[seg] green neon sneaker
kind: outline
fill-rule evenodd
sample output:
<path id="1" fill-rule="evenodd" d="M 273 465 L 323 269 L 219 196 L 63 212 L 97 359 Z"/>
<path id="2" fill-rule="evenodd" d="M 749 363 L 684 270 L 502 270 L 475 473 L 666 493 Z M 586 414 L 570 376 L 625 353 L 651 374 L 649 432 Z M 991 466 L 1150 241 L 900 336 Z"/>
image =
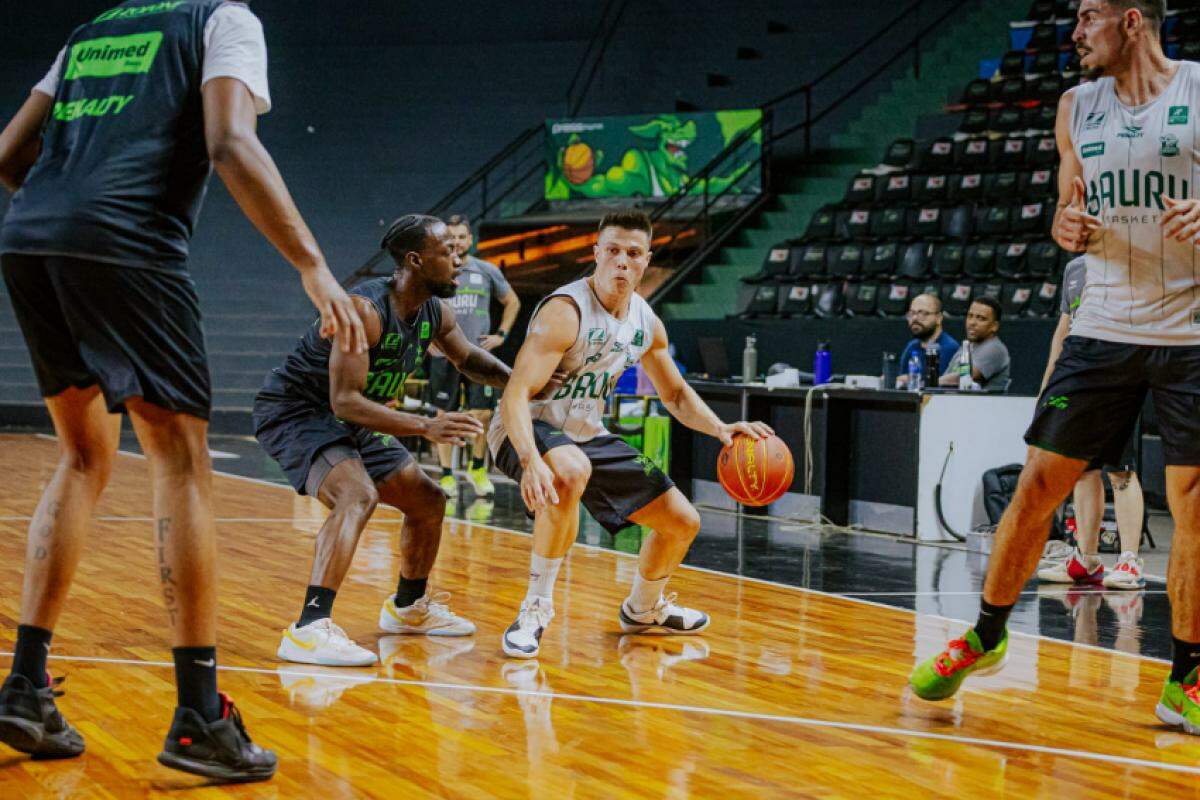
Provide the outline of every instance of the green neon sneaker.
<path id="1" fill-rule="evenodd" d="M 457 498 L 458 494 L 458 488 L 456 478 L 452 475 L 443 475 L 439 481 L 439 485 L 448 499 L 452 500 Z"/>
<path id="2" fill-rule="evenodd" d="M 477 497 L 485 498 L 489 498 L 493 496 L 495 491 L 493 483 L 490 480 L 486 467 L 482 466 L 476 469 L 469 469 L 467 474 L 470 482 Z"/>
<path id="3" fill-rule="evenodd" d="M 909 682 L 917 696 L 926 700 L 942 700 L 954 695 L 969 674 L 983 675 L 992 673 L 1000 669 L 1006 661 L 1009 636 L 1007 630 L 995 649 L 985 652 L 977 635 L 972 628 L 962 638 L 950 641 L 943 652 L 919 664 L 910 675 Z"/>
<path id="4" fill-rule="evenodd" d="M 1182 727 L 1185 732 L 1194 735 L 1200 735 L 1200 670 L 1194 668 L 1183 681 L 1171 681 L 1168 676 L 1155 711 L 1156 715 L 1162 722 L 1175 727 Z"/>

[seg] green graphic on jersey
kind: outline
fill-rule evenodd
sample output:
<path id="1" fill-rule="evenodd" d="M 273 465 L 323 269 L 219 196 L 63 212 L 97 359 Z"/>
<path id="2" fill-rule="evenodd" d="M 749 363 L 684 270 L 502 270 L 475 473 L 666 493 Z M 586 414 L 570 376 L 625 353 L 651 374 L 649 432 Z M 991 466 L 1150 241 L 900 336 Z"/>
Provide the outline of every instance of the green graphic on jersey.
<path id="1" fill-rule="evenodd" d="M 419 339 L 423 341 L 428 340 L 431 335 L 431 326 L 430 322 L 426 320 L 421 323 L 419 334 Z"/>
<path id="2" fill-rule="evenodd" d="M 604 328 L 592 328 L 588 330 L 587 339 L 587 343 L 590 345 L 604 342 L 606 338 L 607 333 Z"/>
<path id="3" fill-rule="evenodd" d="M 587 397 L 594 399 L 601 399 L 606 398 L 616 381 L 611 374 L 607 372 L 600 373 L 582 372 L 572 377 L 567 379 L 555 394 L 551 400 L 558 400 L 567 398 L 574 399 L 581 399 Z"/>
<path id="4" fill-rule="evenodd" d="M 635 457 L 635 462 L 641 466 L 646 476 L 651 476 L 658 468 L 656 464 L 647 456 L 643 454 L 640 454 Z"/>
<path id="5" fill-rule="evenodd" d="M 1081 148 L 1081 157 L 1085 159 L 1096 156 L 1102 156 L 1105 151 L 1105 142 L 1095 142 L 1093 143 L 1083 144 Z"/>
<path id="6" fill-rule="evenodd" d="M 172 11 L 184 4 L 184 0 L 169 0 L 144 6 L 130 7 L 117 7 L 104 12 L 94 19 L 92 23 L 98 23 L 116 19 L 128 19 L 142 17 Z"/>
<path id="7" fill-rule="evenodd" d="M 1045 404 L 1046 407 L 1054 408 L 1060 410 L 1065 410 L 1069 407 L 1069 402 L 1066 396 L 1058 395 L 1060 396 L 1052 396 L 1048 398 Z"/>
<path id="8" fill-rule="evenodd" d="M 1168 125 L 1184 125 L 1188 123 L 1189 115 L 1189 106 L 1170 106 L 1168 113 Z"/>
<path id="9" fill-rule="evenodd" d="M 375 402 L 386 403 L 396 398 L 403 389 L 407 378 L 410 373 L 403 368 L 402 359 L 380 357 L 374 360 L 367 375 L 363 388 L 363 395 L 368 399 Z"/>
<path id="10" fill-rule="evenodd" d="M 69 80 L 86 77 L 104 78 L 127 74 L 139 74 L 149 72 L 164 35 L 161 30 L 116 37 L 104 37 L 78 42 L 71 47 L 64 79 Z"/>
<path id="11" fill-rule="evenodd" d="M 632 346 L 639 347 L 643 345 L 644 341 L 644 331 L 640 328 L 635 334 L 632 341 Z"/>
<path id="12" fill-rule="evenodd" d="M 120 114 L 135 95 L 113 95 L 102 98 L 82 98 L 68 102 L 55 102 L 53 110 L 53 117 L 58 121 L 69 122 L 84 116 L 92 116 L 99 117 Z"/>
<path id="13" fill-rule="evenodd" d="M 1175 135 L 1169 134 L 1159 136 L 1160 140 L 1160 155 L 1166 157 L 1177 156 L 1179 153 L 1178 139 Z"/>
<path id="14" fill-rule="evenodd" d="M 1187 199 L 1189 195 L 1189 182 L 1172 175 L 1165 176 L 1157 170 L 1148 171 L 1119 169 L 1102 172 L 1096 180 L 1090 181 L 1088 189 L 1088 212 L 1097 216 L 1102 208 L 1109 209 L 1120 207 L 1155 207 L 1159 210 L 1165 210 L 1162 195 L 1178 199 Z"/>
<path id="15" fill-rule="evenodd" d="M 382 349 L 398 349 L 403 339 L 403 334 L 399 333 L 390 333 L 385 335 L 381 348 Z"/>

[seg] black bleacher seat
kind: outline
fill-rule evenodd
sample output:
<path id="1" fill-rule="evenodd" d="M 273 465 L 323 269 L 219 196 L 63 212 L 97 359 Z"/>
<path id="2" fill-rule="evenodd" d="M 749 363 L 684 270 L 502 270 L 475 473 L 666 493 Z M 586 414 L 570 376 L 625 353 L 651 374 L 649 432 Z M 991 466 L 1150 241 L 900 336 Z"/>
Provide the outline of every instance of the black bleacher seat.
<path id="1" fill-rule="evenodd" d="M 1053 166 L 1057 163 L 1058 157 L 1056 139 L 1052 136 L 1041 136 L 1034 139 L 1027 154 L 1027 163 L 1031 166 Z"/>
<path id="2" fill-rule="evenodd" d="M 958 204 L 945 209 L 942 214 L 942 234 L 945 238 L 962 241 L 966 240 L 971 236 L 973 229 L 973 206 L 969 204 Z"/>
<path id="3" fill-rule="evenodd" d="M 906 281 L 895 281 L 889 285 L 882 287 L 877 299 L 878 312 L 884 316 L 894 318 L 906 316 L 908 310 L 912 288 L 911 284 Z"/>
<path id="4" fill-rule="evenodd" d="M 934 245 L 932 257 L 932 269 L 935 275 L 945 278 L 957 278 L 963 273 L 965 247 L 961 243 L 954 242 Z"/>
<path id="5" fill-rule="evenodd" d="M 789 240 L 777 244 L 770 249 L 765 257 L 760 271 L 754 275 L 743 278 L 742 283 L 754 284 L 778 279 L 786 276 L 790 269 L 792 250 L 792 244 Z"/>
<path id="6" fill-rule="evenodd" d="M 964 114 L 959 127 L 960 132 L 966 134 L 978 134 L 985 133 L 988 129 L 988 125 L 990 117 L 990 113 L 984 109 L 973 109 L 968 111 Z"/>
<path id="7" fill-rule="evenodd" d="M 1032 85 L 1022 76 L 1012 76 L 1001 81 L 996 92 L 996 100 L 1007 105 L 1015 105 L 1029 98 L 1033 93 Z"/>
<path id="8" fill-rule="evenodd" d="M 1044 104 L 1055 105 L 1059 99 L 1064 90 L 1063 81 L 1060 75 L 1056 72 L 1051 75 L 1046 75 L 1038 79 L 1034 88 L 1035 97 Z"/>
<path id="9" fill-rule="evenodd" d="M 1001 301 L 1002 311 L 1005 317 L 1011 318 L 1023 315 L 1028 308 L 1037 284 L 1027 282 L 1009 283 L 1004 285 Z"/>
<path id="10" fill-rule="evenodd" d="M 931 278 L 920 284 L 914 284 L 912 288 L 914 295 L 919 294 L 928 294 L 940 298 L 940 294 L 942 282 Z"/>
<path id="11" fill-rule="evenodd" d="M 1046 213 L 1049 209 L 1049 204 L 1041 202 L 1016 204 L 1012 211 L 1012 233 L 1019 235 L 1041 234 L 1049 231 L 1046 222 Z"/>
<path id="12" fill-rule="evenodd" d="M 989 115 L 987 129 L 994 133 L 1013 133 L 1024 127 L 1024 115 L 1020 109 L 1008 108 L 1003 108 L 992 111 Z"/>
<path id="13" fill-rule="evenodd" d="M 942 137 L 930 141 L 923 147 L 918 155 L 916 163 L 916 170 L 923 172 L 943 172 L 952 168 L 954 157 L 954 143 L 952 139 L 947 137 Z"/>
<path id="14" fill-rule="evenodd" d="M 828 263 L 828 272 L 831 277 L 850 277 L 857 276 L 862 270 L 863 245 L 853 243 L 833 247 L 830 252 L 830 257 Z"/>
<path id="15" fill-rule="evenodd" d="M 1026 17 L 1027 20 L 1040 21 L 1054 19 L 1055 15 L 1055 0 L 1034 0 Z"/>
<path id="16" fill-rule="evenodd" d="M 834 237 L 836 206 L 832 205 L 825 205 L 813 214 L 804 236 L 805 240 L 816 241 L 828 240 Z"/>
<path id="17" fill-rule="evenodd" d="M 816 294 L 813 300 L 813 313 L 820 318 L 832 318 L 841 316 L 845 308 L 845 300 L 842 281 L 830 281 L 819 285 L 815 290 Z"/>
<path id="18" fill-rule="evenodd" d="M 934 203 L 944 201 L 948 194 L 949 181 L 947 174 L 931 174 L 917 176 L 914 180 L 914 186 L 913 199 L 921 203 Z"/>
<path id="19" fill-rule="evenodd" d="M 741 317 L 750 317 L 773 314 L 776 309 L 778 291 L 779 287 L 773 284 L 763 284 L 759 285 L 742 285 L 735 314 Z"/>
<path id="20" fill-rule="evenodd" d="M 998 248 L 995 270 L 998 275 L 1005 278 L 1010 278 L 1023 275 L 1026 271 L 1026 257 L 1028 249 L 1028 244 L 1024 242 L 1012 242 Z"/>
<path id="21" fill-rule="evenodd" d="M 875 239 L 890 239 L 899 237 L 903 235 L 905 226 L 905 209 L 901 207 L 888 207 L 880 210 L 873 216 L 871 234 Z"/>
<path id="22" fill-rule="evenodd" d="M 1179 53 L 1179 58 L 1183 60 L 1194 61 L 1200 60 L 1200 40 L 1192 40 L 1182 44 Z"/>
<path id="23" fill-rule="evenodd" d="M 1027 109 L 1023 116 L 1022 121 L 1025 128 L 1029 130 L 1040 131 L 1053 131 L 1055 127 L 1057 112 L 1056 104 L 1041 104 L 1036 107 Z"/>
<path id="24" fill-rule="evenodd" d="M 777 314 L 785 317 L 810 315 L 812 310 L 811 286 L 807 284 L 791 284 L 780 287 L 777 303 Z"/>
<path id="25" fill-rule="evenodd" d="M 916 280 L 923 279 L 930 276 L 928 252 L 930 246 L 924 242 L 911 242 L 901 246 L 897 267 L 895 273 L 897 277 Z"/>
<path id="26" fill-rule="evenodd" d="M 1186 43 L 1200 39 L 1200 14 L 1190 11 L 1186 13 L 1179 14 L 1169 36 L 1169 40 Z"/>
<path id="27" fill-rule="evenodd" d="M 845 203 L 852 205 L 859 205 L 876 201 L 876 184 L 878 180 L 877 176 L 861 174 L 853 177 L 848 186 L 843 199 Z"/>
<path id="28" fill-rule="evenodd" d="M 852 284 L 846 290 L 845 309 L 849 316 L 877 316 L 877 301 L 879 290 L 879 285 L 871 280 Z"/>
<path id="29" fill-rule="evenodd" d="M 1005 77 L 1020 76 L 1024 76 L 1025 58 L 1025 53 L 1021 51 L 1008 51 L 1002 58 L 999 69 L 1000 75 Z"/>
<path id="30" fill-rule="evenodd" d="M 976 219 L 975 230 L 977 234 L 987 236 L 1003 236 L 1008 234 L 1011 226 L 1011 207 L 1007 205 L 982 205 L 976 209 Z"/>
<path id="31" fill-rule="evenodd" d="M 1018 195 L 1019 185 L 1017 172 L 1008 171 L 989 174 L 984 178 L 984 196 L 990 204 L 1003 204 L 1016 199 Z"/>
<path id="32" fill-rule="evenodd" d="M 966 173 L 952 177 L 950 183 L 949 199 L 954 202 L 969 202 L 982 199 L 984 192 L 984 183 L 982 173 Z"/>
<path id="33" fill-rule="evenodd" d="M 998 169 L 1005 168 L 1013 169 L 1023 167 L 1026 162 L 1026 156 L 1029 140 L 1022 137 L 1011 137 L 990 142 L 991 163 Z"/>
<path id="34" fill-rule="evenodd" d="M 1043 318 L 1048 317 L 1057 317 L 1059 313 L 1058 303 L 1059 283 L 1052 281 L 1047 281 L 1040 284 L 1030 302 L 1027 312 L 1028 316 Z"/>
<path id="35" fill-rule="evenodd" d="M 1029 68 L 1030 74 L 1041 76 L 1047 76 L 1051 75 L 1056 78 L 1060 78 L 1058 69 L 1059 59 L 1059 53 L 1055 52 L 1041 52 L 1035 56 L 1032 64 Z"/>
<path id="36" fill-rule="evenodd" d="M 821 243 L 810 243 L 801 248 L 795 248 L 792 252 L 791 268 L 788 275 L 793 278 L 812 278 L 824 276 L 827 270 L 828 246 Z M 799 258 L 795 257 L 799 249 Z"/>
<path id="37" fill-rule="evenodd" d="M 873 215 L 871 210 L 866 208 L 856 208 L 850 210 L 845 220 L 844 226 L 838 225 L 837 229 L 840 236 L 844 235 L 844 238 L 859 240 L 870 238 L 871 219 Z"/>
<path id="38" fill-rule="evenodd" d="M 884 176 L 878 183 L 877 198 L 879 202 L 889 204 L 906 203 L 912 198 L 912 180 L 910 175 L 906 174 Z"/>
<path id="39" fill-rule="evenodd" d="M 1034 243 L 1028 247 L 1026 255 L 1026 270 L 1031 275 L 1044 278 L 1056 275 L 1062 251 L 1055 242 L 1051 241 L 1041 241 Z"/>
<path id="40" fill-rule="evenodd" d="M 886 150 L 883 161 L 884 165 L 906 170 L 913 160 L 916 146 L 914 140 L 910 138 L 904 138 L 893 141 Z"/>
<path id="41" fill-rule="evenodd" d="M 863 259 L 863 274 L 870 276 L 881 276 L 894 274 L 898 257 L 898 245 L 894 242 L 882 242 L 866 248 Z"/>
<path id="42" fill-rule="evenodd" d="M 948 281 L 942 285 L 940 296 L 943 306 L 943 312 L 948 316 L 961 318 L 965 315 L 969 307 L 973 291 L 973 284 L 962 282 L 952 282 Z"/>
<path id="43" fill-rule="evenodd" d="M 989 165 L 989 159 L 988 140 L 981 138 L 961 140 L 956 146 L 955 164 L 958 171 L 969 172 L 987 169 Z"/>
<path id="44" fill-rule="evenodd" d="M 928 239 L 940 237 L 942 229 L 942 209 L 935 206 L 909 208 L 907 212 L 906 231 L 907 236 L 917 239 Z"/>
<path id="45" fill-rule="evenodd" d="M 984 297 L 989 297 L 1001 303 L 1003 288 L 1003 283 L 996 281 L 986 282 L 976 283 L 972 289 L 972 300 Z"/>
<path id="46" fill-rule="evenodd" d="M 1054 171 L 1050 169 L 1037 169 L 1023 172 L 1018 176 L 1018 190 L 1021 197 L 1028 199 L 1044 199 L 1054 194 L 1057 188 L 1054 179 Z"/>
<path id="47" fill-rule="evenodd" d="M 997 250 L 997 245 L 992 242 L 979 242 L 968 246 L 964 252 L 963 271 L 967 276 L 975 278 L 987 277 L 995 273 L 995 269 Z"/>
<path id="48" fill-rule="evenodd" d="M 1057 25 L 1053 22 L 1046 22 L 1035 26 L 1026 51 L 1047 52 L 1057 52 L 1059 44 Z"/>
<path id="49" fill-rule="evenodd" d="M 992 101 L 993 83 L 989 80 L 980 78 L 973 80 L 967 84 L 961 99 L 961 103 L 969 107 L 978 107 L 985 106 Z"/>

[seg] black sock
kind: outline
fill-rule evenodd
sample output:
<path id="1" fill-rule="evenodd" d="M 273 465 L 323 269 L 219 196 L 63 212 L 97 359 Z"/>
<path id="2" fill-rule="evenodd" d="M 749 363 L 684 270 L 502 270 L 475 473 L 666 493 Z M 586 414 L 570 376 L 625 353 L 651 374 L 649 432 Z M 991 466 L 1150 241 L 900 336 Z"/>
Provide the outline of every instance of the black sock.
<path id="1" fill-rule="evenodd" d="M 978 620 L 974 629 L 985 651 L 989 651 L 995 648 L 1004 636 L 1007 621 L 1014 604 L 1003 606 L 992 605 L 981 598 L 981 605 Z"/>
<path id="2" fill-rule="evenodd" d="M 471 463 L 471 469 L 476 470 L 483 468 L 485 461 L 484 457 L 473 457 Z"/>
<path id="3" fill-rule="evenodd" d="M 427 582 L 427 578 L 413 579 L 406 578 L 401 575 L 398 582 L 395 599 L 395 604 L 397 608 L 407 607 L 425 595 Z"/>
<path id="4" fill-rule="evenodd" d="M 11 670 L 12 674 L 21 675 L 29 679 L 36 688 L 43 688 L 48 685 L 47 660 L 52 636 L 52 632 L 43 628 L 29 625 L 18 625 L 17 638 Z"/>
<path id="5" fill-rule="evenodd" d="M 222 703 L 217 691 L 216 646 L 212 647 L 178 647 L 173 649 L 177 690 L 177 702 L 180 707 L 192 709 L 208 722 L 216 721 L 221 717 Z"/>
<path id="6" fill-rule="evenodd" d="M 1172 637 L 1172 666 L 1170 676 L 1171 681 L 1183 681 L 1193 669 L 1200 666 L 1200 643 L 1191 643 Z"/>
<path id="7" fill-rule="evenodd" d="M 296 626 L 302 627 L 308 624 L 331 616 L 333 604 L 336 597 L 336 590 L 320 586 L 310 585 L 307 589 L 303 609 Z"/>
<path id="8" fill-rule="evenodd" d="M 442 477 L 452 476 L 452 467 L 442 467 Z"/>

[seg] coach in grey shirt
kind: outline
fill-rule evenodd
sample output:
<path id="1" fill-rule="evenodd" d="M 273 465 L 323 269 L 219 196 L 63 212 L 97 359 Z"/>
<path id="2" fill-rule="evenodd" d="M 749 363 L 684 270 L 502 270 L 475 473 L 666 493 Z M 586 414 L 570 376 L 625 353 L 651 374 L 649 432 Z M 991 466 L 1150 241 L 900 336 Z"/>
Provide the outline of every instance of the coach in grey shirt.
<path id="1" fill-rule="evenodd" d="M 966 318 L 967 341 L 971 343 L 971 357 L 972 379 L 986 391 L 1006 391 L 1010 378 L 1010 357 L 1007 348 L 997 336 L 1002 314 L 1000 304 L 991 297 L 979 297 L 972 302 Z M 939 381 L 940 386 L 958 386 L 959 366 L 963 351 L 961 347 L 951 360 Z"/>

